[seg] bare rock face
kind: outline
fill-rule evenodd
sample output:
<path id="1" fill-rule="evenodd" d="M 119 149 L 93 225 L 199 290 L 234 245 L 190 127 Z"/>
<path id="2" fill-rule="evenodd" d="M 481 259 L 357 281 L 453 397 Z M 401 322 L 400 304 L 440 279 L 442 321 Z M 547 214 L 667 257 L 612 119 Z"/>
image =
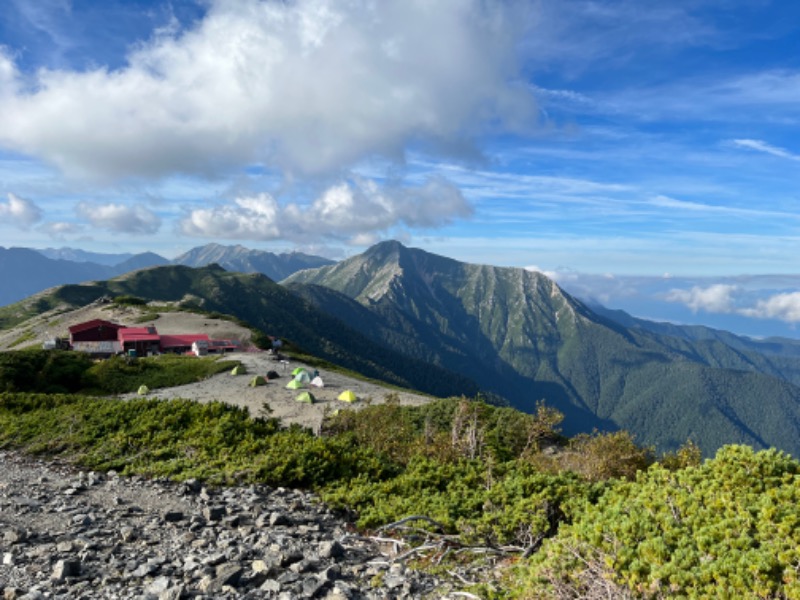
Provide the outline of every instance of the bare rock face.
<path id="1" fill-rule="evenodd" d="M 385 556 L 374 541 L 354 533 L 350 523 L 332 513 L 310 493 L 263 486 L 209 489 L 194 482 L 179 484 L 136 477 L 124 478 L 113 474 L 87 473 L 4 451 L 0 453 L 0 586 L 4 598 L 95 598 L 173 600 L 192 598 L 238 598 L 360 600 L 466 597 L 441 580 L 409 569 Z"/>

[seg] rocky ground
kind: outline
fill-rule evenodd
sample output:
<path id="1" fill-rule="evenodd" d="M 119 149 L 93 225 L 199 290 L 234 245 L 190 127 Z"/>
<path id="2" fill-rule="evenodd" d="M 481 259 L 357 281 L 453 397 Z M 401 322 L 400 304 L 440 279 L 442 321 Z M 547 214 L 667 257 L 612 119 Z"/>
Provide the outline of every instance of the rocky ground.
<path id="1" fill-rule="evenodd" d="M 357 533 L 345 518 L 334 514 L 309 493 L 262 486 L 208 489 L 193 480 L 182 484 L 82 471 L 2 450 L 0 456 L 0 587 L 6 599 L 93 598 L 176 600 L 183 598 L 367 599 L 478 598 L 455 584 L 482 575 L 465 571 L 445 580 L 407 568 L 403 559 L 404 544 Z"/>

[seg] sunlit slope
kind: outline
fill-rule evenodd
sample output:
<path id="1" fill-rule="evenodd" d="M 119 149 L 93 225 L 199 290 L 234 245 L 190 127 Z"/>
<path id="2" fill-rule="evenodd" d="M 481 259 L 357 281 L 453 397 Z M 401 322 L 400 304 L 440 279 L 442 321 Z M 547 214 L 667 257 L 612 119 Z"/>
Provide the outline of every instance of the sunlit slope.
<path id="1" fill-rule="evenodd" d="M 758 360 L 722 344 L 699 346 L 692 341 L 627 327 L 599 315 L 541 274 L 518 269 L 466 264 L 387 241 L 336 265 L 296 273 L 283 283 L 294 289 L 300 284 L 322 285 L 352 298 L 374 315 L 349 323 L 374 340 L 389 343 L 398 350 L 471 377 L 482 386 L 507 398 L 518 408 L 530 411 L 541 398 L 567 413 L 566 428 L 571 432 L 599 427 L 620 427 L 632 430 L 641 442 L 656 444 L 662 449 L 673 448 L 691 437 L 709 453 L 724 443 L 743 442 L 757 447 L 775 445 L 796 454 L 800 451 L 800 389 L 772 374 L 760 373 Z M 320 293 L 310 300 L 323 310 L 340 311 Z"/>

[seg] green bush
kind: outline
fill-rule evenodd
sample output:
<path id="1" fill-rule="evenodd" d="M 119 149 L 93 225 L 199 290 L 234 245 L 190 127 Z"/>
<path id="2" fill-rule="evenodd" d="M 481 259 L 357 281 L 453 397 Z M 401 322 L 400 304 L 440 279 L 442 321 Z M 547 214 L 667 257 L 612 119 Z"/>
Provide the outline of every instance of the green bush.
<path id="1" fill-rule="evenodd" d="M 84 386 L 84 375 L 93 363 L 86 354 L 65 351 L 34 349 L 0 352 L 0 391 L 18 392 L 67 393 L 80 391 Z"/>
<path id="2" fill-rule="evenodd" d="M 113 298 L 113 302 L 118 305 L 143 306 L 147 304 L 147 301 L 141 298 L 135 296 L 129 295 L 120 295 Z"/>
<path id="3" fill-rule="evenodd" d="M 533 590 L 547 589 L 557 598 L 566 590 L 576 597 L 591 597 L 611 583 L 628 594 L 648 598 L 677 597 L 706 598 L 800 598 L 800 463 L 777 450 L 757 452 L 746 446 L 727 446 L 702 465 L 671 471 L 657 465 L 639 474 L 635 481 L 617 483 L 597 501 L 576 514 L 572 524 L 561 528 L 558 535 L 545 543 L 541 552 L 522 568 L 517 596 L 529 598 Z"/>
<path id="4" fill-rule="evenodd" d="M 103 394 L 121 394 L 135 391 L 142 385 L 147 385 L 151 389 L 183 385 L 203 380 L 215 374 L 230 370 L 239 363 L 235 361 L 221 361 L 212 356 L 206 357 L 195 357 L 171 355 L 164 355 L 131 360 L 126 357 L 114 357 L 97 363 L 90 367 L 86 374 L 87 391 Z"/>

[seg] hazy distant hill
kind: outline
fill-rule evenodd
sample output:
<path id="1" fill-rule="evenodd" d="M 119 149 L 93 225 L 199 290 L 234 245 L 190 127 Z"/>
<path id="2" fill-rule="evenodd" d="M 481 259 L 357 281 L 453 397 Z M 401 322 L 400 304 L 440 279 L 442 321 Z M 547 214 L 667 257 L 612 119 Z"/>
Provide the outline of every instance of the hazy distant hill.
<path id="1" fill-rule="evenodd" d="M 137 269 L 167 263 L 164 258 L 152 253 L 133 255 L 122 262 L 114 265 L 99 264 L 92 262 L 77 262 L 70 260 L 48 258 L 39 251 L 26 248 L 11 248 L 7 249 L 0 247 L 0 280 L 3 284 L 0 288 L 0 306 L 10 304 L 53 286 L 86 281 L 107 279 Z"/>
<path id="2" fill-rule="evenodd" d="M 336 265 L 298 273 L 283 282 L 294 290 L 302 283 L 329 287 L 359 303 L 373 315 L 347 321 L 366 335 L 415 356 L 474 378 L 481 386 L 507 397 L 516 407 L 530 411 L 540 398 L 566 412 L 569 431 L 599 427 L 621 427 L 635 432 L 642 443 L 657 444 L 660 449 L 673 448 L 691 437 L 708 453 L 725 443 L 742 442 L 758 447 L 773 445 L 797 454 L 800 447 L 800 388 L 776 376 L 760 372 L 775 367 L 760 354 L 744 354 L 718 341 L 709 344 L 624 326 L 599 314 L 567 294 L 545 276 L 525 270 L 466 264 L 387 241 Z M 354 311 L 339 298 L 315 292 L 304 297 L 336 315 Z"/>
<path id="3" fill-rule="evenodd" d="M 80 263 L 63 260 L 49 259 L 38 252 L 27 248 L 11 248 L 7 249 L 0 247 L 0 281 L 4 282 L 0 287 L 0 305 L 9 304 L 52 286 L 70 282 L 80 282 L 100 276 L 105 277 L 111 276 L 110 267 L 89 263 Z"/>
<path id="4" fill-rule="evenodd" d="M 108 254 L 89 252 L 71 248 L 37 250 L 22 248 L 0 249 L 0 281 L 4 282 L 0 290 L 0 306 L 9 304 L 56 285 L 106 279 L 139 269 L 170 264 L 180 264 L 197 267 L 215 263 L 230 271 L 250 273 L 262 273 L 274 280 L 282 280 L 298 270 L 332 264 L 329 259 L 294 252 L 278 254 L 247 249 L 241 246 L 222 246 L 215 243 L 188 251 L 172 261 L 152 252 L 137 254 Z"/>
<path id="5" fill-rule="evenodd" d="M 91 252 L 73 248 L 65 247 L 60 248 L 56 248 L 36 249 L 36 251 L 48 258 L 59 260 L 66 260 L 74 262 L 89 262 L 101 265 L 109 266 L 113 266 L 133 258 L 135 254 L 129 253 L 105 253 Z"/>
<path id="6" fill-rule="evenodd" d="M 276 254 L 270 252 L 248 249 L 240 245 L 232 246 L 225 246 L 217 244 L 209 244 L 204 246 L 195 248 L 175 258 L 171 263 L 195 267 L 200 267 L 212 264 L 217 264 L 230 271 L 248 273 L 261 273 L 275 281 L 279 281 L 302 269 L 313 268 L 333 264 L 332 260 L 296 252 Z"/>

